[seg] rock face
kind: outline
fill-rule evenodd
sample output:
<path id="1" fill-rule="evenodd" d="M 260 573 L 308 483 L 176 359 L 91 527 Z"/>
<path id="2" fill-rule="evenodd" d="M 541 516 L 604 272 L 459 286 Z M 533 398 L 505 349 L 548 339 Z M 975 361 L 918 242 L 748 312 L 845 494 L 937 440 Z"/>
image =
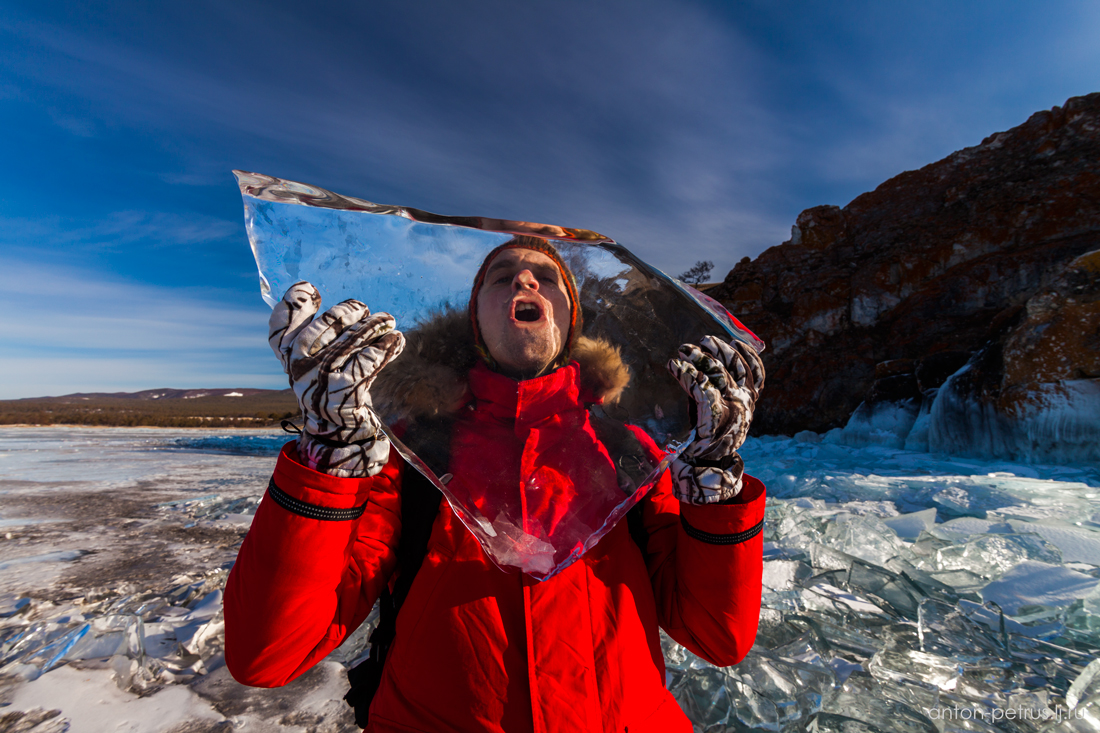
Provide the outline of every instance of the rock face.
<path id="1" fill-rule="evenodd" d="M 999 415 L 1010 415 L 1049 386 L 1070 381 L 1095 383 L 1100 376 L 1100 312 L 1097 301 L 1097 254 L 1081 257 L 1100 248 L 1100 92 L 1033 115 L 1027 122 L 916 171 L 904 172 L 844 207 L 822 206 L 801 212 L 790 240 L 736 266 L 721 284 L 708 291 L 765 340 L 769 387 L 754 424 L 754 432 L 791 434 L 806 429 L 817 431 L 843 426 L 861 402 L 907 404 L 914 410 L 970 359 L 984 353 L 981 383 L 967 387 Z"/>
<path id="2" fill-rule="evenodd" d="M 969 362 L 966 369 L 952 376 L 931 400 L 927 400 L 928 431 L 909 447 L 1041 461 L 1100 463 L 1100 249 L 1076 258 L 1061 269 L 1049 287 L 1041 288 L 1005 321 L 1005 325 Z"/>

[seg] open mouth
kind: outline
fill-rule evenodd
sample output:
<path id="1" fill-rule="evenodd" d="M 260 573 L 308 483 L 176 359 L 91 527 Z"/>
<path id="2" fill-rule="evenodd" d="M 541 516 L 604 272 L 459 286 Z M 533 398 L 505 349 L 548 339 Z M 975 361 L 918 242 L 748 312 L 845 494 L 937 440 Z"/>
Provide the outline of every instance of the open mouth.
<path id="1" fill-rule="evenodd" d="M 515 304 L 514 313 L 515 320 L 522 322 L 534 322 L 539 320 L 542 314 L 539 306 L 534 303 L 526 302 L 519 302 Z"/>

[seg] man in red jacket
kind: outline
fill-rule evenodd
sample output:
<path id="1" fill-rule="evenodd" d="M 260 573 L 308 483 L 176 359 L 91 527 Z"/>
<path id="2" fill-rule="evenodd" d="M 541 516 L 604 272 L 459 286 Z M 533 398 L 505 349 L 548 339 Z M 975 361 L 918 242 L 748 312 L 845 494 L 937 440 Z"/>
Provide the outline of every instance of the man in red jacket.
<path id="1" fill-rule="evenodd" d="M 759 614 L 764 486 L 745 474 L 737 450 L 745 439 L 765 373 L 753 349 L 707 336 L 699 345 L 685 345 L 668 366 L 695 403 L 698 436 L 640 503 L 642 537 L 633 537 L 622 521 L 579 560 L 543 583 L 521 572 L 504 573 L 493 563 L 443 500 L 421 564 L 397 619 L 396 632 L 370 712 L 369 731 L 691 731 L 690 724 L 666 689 L 658 629 L 717 666 L 737 663 L 753 644 Z M 284 449 L 228 582 L 225 595 L 226 661 L 236 680 L 258 686 L 281 686 L 317 663 L 361 623 L 385 587 L 393 585 L 401 527 L 401 487 L 411 479 L 380 429 L 372 407 L 371 386 L 385 365 L 403 351 L 404 340 L 388 314 L 372 314 L 358 301 L 345 301 L 315 320 L 320 298 L 307 282 L 292 287 L 272 315 L 271 344 L 285 366 L 305 415 L 303 434 Z M 565 424 L 587 425 L 587 406 L 615 400 L 630 376 L 611 345 L 583 337 L 574 277 L 551 245 L 540 239 L 517 236 L 489 254 L 474 282 L 468 315 L 453 316 L 410 333 L 412 348 L 374 390 L 404 404 L 403 420 L 444 416 L 450 426 L 449 491 L 483 497 L 521 485 L 521 472 L 551 461 L 538 437 Z M 560 473 L 570 497 L 613 491 L 614 472 Z M 576 431 L 576 454 L 581 455 L 592 431 Z"/>

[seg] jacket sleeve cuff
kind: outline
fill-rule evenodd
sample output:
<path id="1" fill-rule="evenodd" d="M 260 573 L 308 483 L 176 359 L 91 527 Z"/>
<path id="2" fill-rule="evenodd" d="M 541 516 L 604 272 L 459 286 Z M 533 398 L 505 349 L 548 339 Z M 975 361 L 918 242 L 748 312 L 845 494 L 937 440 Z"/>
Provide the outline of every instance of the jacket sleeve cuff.
<path id="1" fill-rule="evenodd" d="M 277 461 L 272 481 L 281 492 L 300 502 L 324 509 L 347 510 L 359 507 L 366 503 L 375 477 L 340 478 L 314 470 L 300 464 L 295 440 L 284 445 Z"/>
<path id="2" fill-rule="evenodd" d="M 731 536 L 743 536 L 763 523 L 766 498 L 766 491 L 762 482 L 746 473 L 743 477 L 743 487 L 738 497 L 738 503 L 699 505 L 680 503 L 681 521 L 700 533 L 716 537 Z"/>

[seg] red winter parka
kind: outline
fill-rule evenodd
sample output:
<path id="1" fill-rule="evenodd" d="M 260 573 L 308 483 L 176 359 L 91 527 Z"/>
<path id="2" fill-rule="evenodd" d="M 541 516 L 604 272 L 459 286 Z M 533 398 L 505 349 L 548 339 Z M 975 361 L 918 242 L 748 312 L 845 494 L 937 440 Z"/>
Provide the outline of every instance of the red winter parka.
<path id="1" fill-rule="evenodd" d="M 396 635 L 370 714 L 369 731 L 539 731 L 691 731 L 690 724 L 666 688 L 658 626 L 690 650 L 718 665 L 733 665 L 747 653 L 756 635 L 761 589 L 764 486 L 747 475 L 738 504 L 693 506 L 675 500 L 667 472 L 641 503 L 647 539 L 644 554 L 622 521 L 580 560 L 546 582 L 496 568 L 444 500 L 433 527 L 427 555 L 399 615 Z M 256 686 L 282 686 L 321 660 L 363 621 L 393 573 L 400 527 L 402 461 L 394 452 L 383 473 L 367 479 L 339 479 L 299 465 L 293 443 L 281 453 L 272 481 L 301 513 L 292 512 L 265 495 L 226 586 L 226 662 L 237 681 Z M 504 454 L 530 461 L 539 447 L 531 432 L 569 411 L 585 410 L 579 386 L 579 365 L 575 362 L 543 377 L 519 382 L 476 366 L 469 378 L 472 403 L 454 430 L 462 431 L 461 454 L 451 457 L 456 480 L 478 462 Z M 310 507 L 325 507 L 331 517 L 366 504 L 362 516 L 344 521 L 308 518 Z"/>

